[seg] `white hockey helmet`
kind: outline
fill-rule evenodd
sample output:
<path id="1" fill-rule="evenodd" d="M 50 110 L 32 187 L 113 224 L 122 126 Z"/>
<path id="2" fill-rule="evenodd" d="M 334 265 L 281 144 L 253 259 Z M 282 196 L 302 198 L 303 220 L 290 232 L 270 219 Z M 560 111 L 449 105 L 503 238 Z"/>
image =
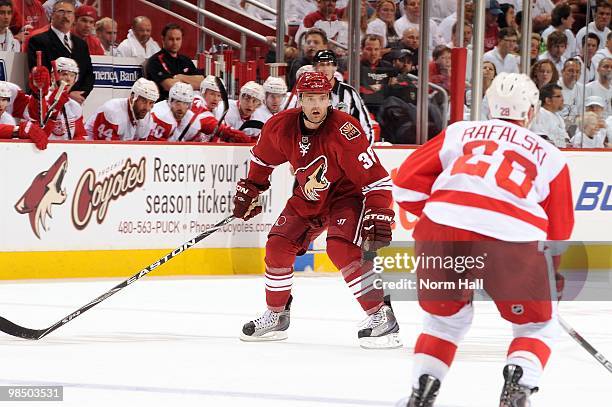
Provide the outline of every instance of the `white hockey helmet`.
<path id="1" fill-rule="evenodd" d="M 137 97 L 141 97 L 148 100 L 156 102 L 159 98 L 159 91 L 157 85 L 152 81 L 148 80 L 144 78 L 140 78 L 132 84 L 131 93 Z"/>
<path id="2" fill-rule="evenodd" d="M 263 87 L 257 83 L 253 81 L 248 81 L 240 90 L 240 96 L 244 95 L 248 95 L 259 100 L 263 103 L 265 99 L 265 95 Z"/>
<path id="3" fill-rule="evenodd" d="M 537 115 L 540 106 L 539 91 L 530 77 L 524 74 L 502 72 L 496 76 L 486 92 L 491 118 L 518 120 L 529 120 L 528 115 L 529 111 L 533 106 L 534 110 L 533 118 Z"/>
<path id="4" fill-rule="evenodd" d="M 9 98 L 9 100 L 12 96 L 12 93 L 10 88 L 7 82 L 3 81 L 0 81 L 0 98 Z"/>
<path id="5" fill-rule="evenodd" d="M 263 86 L 265 93 L 279 94 L 283 94 L 283 95 L 287 93 L 287 86 L 282 78 L 279 77 L 269 76 L 264 83 Z"/>
<path id="6" fill-rule="evenodd" d="M 300 77 L 301 75 L 307 72 L 314 72 L 315 70 L 314 66 L 312 65 L 304 65 L 297 70 L 296 75 L 296 82 Z"/>
<path id="7" fill-rule="evenodd" d="M 194 94 L 192 86 L 186 83 L 182 82 L 176 82 L 169 90 L 168 102 L 175 100 L 186 103 L 192 103 L 194 98 Z"/>
<path id="8" fill-rule="evenodd" d="M 55 60 L 56 68 L 58 72 L 65 71 L 72 72 L 76 74 L 77 76 L 79 73 L 79 69 L 78 65 L 75 60 L 70 58 L 64 57 L 60 57 Z"/>
<path id="9" fill-rule="evenodd" d="M 218 92 L 220 92 L 220 90 L 216 83 L 215 76 L 213 75 L 209 75 L 205 77 L 205 79 L 201 82 L 200 87 L 200 92 L 203 94 L 206 90 L 210 90 Z"/>

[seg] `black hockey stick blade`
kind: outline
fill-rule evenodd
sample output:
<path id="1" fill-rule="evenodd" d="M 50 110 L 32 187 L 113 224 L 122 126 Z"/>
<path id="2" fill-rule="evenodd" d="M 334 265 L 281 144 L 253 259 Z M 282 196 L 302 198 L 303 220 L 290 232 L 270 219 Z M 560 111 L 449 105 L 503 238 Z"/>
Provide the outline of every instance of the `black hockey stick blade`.
<path id="1" fill-rule="evenodd" d="M 82 314 L 93 307 L 139 279 L 195 245 L 202 240 L 231 222 L 235 219 L 233 215 L 226 218 L 203 232 L 194 238 L 186 242 L 161 258 L 141 270 L 128 279 L 119 284 L 108 291 L 49 327 L 42 329 L 32 329 L 20 326 L 0 316 L 0 331 L 16 337 L 32 340 L 39 340 Z"/>
<path id="2" fill-rule="evenodd" d="M 264 123 L 258 120 L 248 120 L 243 123 L 239 129 L 241 131 L 245 130 L 246 129 L 257 129 L 261 130 L 263 127 Z"/>
<path id="3" fill-rule="evenodd" d="M 578 333 L 563 319 L 558 315 L 558 319 L 561 325 L 568 334 L 577 342 L 588 352 L 600 363 L 612 374 L 612 363 L 609 361 Z"/>
<path id="4" fill-rule="evenodd" d="M 224 109 L 213 132 L 212 137 L 213 139 L 217 136 L 225 117 L 229 110 L 229 98 L 225 86 L 220 78 L 216 76 L 215 81 L 220 91 L 222 100 L 224 104 Z"/>

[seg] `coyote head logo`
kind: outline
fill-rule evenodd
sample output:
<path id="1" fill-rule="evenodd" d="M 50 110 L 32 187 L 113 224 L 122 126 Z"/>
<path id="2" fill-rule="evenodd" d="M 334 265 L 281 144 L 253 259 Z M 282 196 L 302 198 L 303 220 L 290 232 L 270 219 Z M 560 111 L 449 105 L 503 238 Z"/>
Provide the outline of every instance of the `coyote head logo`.
<path id="1" fill-rule="evenodd" d="M 46 232 L 47 228 L 46 223 L 47 216 L 52 217 L 51 210 L 52 205 L 60 205 L 64 203 L 67 195 L 65 189 L 62 189 L 62 184 L 67 168 L 67 155 L 64 151 L 49 169 L 40 173 L 35 177 L 30 186 L 19 200 L 15 203 L 15 208 L 18 213 L 29 215 L 30 224 L 35 235 L 40 239 L 40 225 Z"/>
<path id="2" fill-rule="evenodd" d="M 318 157 L 306 166 L 298 169 L 295 172 L 296 179 L 305 197 L 309 200 L 315 201 L 320 199 L 318 192 L 328 189 L 330 184 L 325 175 L 328 169 L 326 157 L 322 155 Z"/>

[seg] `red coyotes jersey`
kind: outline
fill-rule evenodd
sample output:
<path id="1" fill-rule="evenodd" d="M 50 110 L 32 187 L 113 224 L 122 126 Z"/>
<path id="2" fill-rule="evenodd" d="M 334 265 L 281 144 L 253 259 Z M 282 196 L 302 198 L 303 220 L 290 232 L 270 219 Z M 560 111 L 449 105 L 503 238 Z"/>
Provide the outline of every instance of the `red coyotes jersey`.
<path id="1" fill-rule="evenodd" d="M 419 215 L 423 212 L 434 222 L 475 232 L 505 241 L 566 240 L 571 234 L 574 222 L 572 196 L 569 172 L 565 159 L 557 148 L 525 128 L 509 122 L 500 120 L 456 122 L 409 156 L 400 168 L 394 181 L 393 194 L 399 205 L 410 212 Z"/>
<path id="2" fill-rule="evenodd" d="M 391 182 L 388 174 L 371 147 L 358 121 L 346 113 L 336 110 L 331 110 L 325 121 L 313 135 L 307 136 L 301 133 L 301 108 L 285 111 L 273 116 L 263 128 L 257 144 L 252 150 L 249 178 L 258 184 L 266 184 L 273 168 L 288 161 L 295 170 L 296 181 L 292 196 L 287 203 L 300 215 L 306 217 L 325 215 L 327 209 L 336 198 L 354 195 L 361 200 L 365 194 L 365 207 L 388 207 L 391 202 Z"/>
<path id="3" fill-rule="evenodd" d="M 128 105 L 128 98 L 110 99 L 106 102 L 91 115 L 86 122 L 85 127 L 88 139 L 99 140 L 122 140 L 126 141 L 143 139 L 147 137 L 149 133 L 151 125 L 151 119 L 148 113 L 142 120 L 136 120 L 133 115 L 131 109 Z"/>

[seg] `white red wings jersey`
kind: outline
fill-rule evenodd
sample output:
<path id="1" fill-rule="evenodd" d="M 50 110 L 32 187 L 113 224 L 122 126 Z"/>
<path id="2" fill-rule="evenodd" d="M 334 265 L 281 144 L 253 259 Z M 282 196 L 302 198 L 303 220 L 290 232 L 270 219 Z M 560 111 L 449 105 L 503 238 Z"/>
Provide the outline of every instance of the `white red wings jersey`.
<path id="1" fill-rule="evenodd" d="M 239 100 L 229 100 L 228 102 L 229 108 L 224 120 L 225 124 L 235 129 L 240 130 L 243 124 L 247 121 L 252 119 L 252 115 L 249 117 L 245 117 L 241 116 L 239 108 Z M 261 130 L 254 128 L 250 128 L 242 130 L 246 134 L 252 137 L 254 142 L 259 135 Z M 218 106 L 215 108 L 214 113 L 216 118 L 219 119 L 222 114 L 224 107 L 223 102 L 220 102 Z"/>
<path id="2" fill-rule="evenodd" d="M 24 118 L 24 113 L 30 100 L 30 96 L 25 94 L 18 85 L 10 82 L 5 82 L 9 89 L 11 93 L 9 104 L 6 109 L 7 112 L 11 114 L 15 118 Z"/>
<path id="3" fill-rule="evenodd" d="M 150 141 L 201 141 L 201 121 L 201 116 L 196 114 L 189 109 L 179 123 L 175 118 L 168 102 L 165 100 L 155 104 L 151 114 L 153 124 L 150 132 L 147 138 Z M 210 117 L 213 115 L 208 112 Z"/>
<path id="4" fill-rule="evenodd" d="M 257 144 L 252 150 L 251 161 L 248 178 L 258 185 L 266 185 L 274 167 L 288 161 L 295 170 L 296 181 L 292 196 L 287 203 L 302 217 L 323 216 L 336 198 L 350 196 L 361 199 L 365 196 L 365 206 L 369 208 L 387 208 L 391 202 L 391 182 L 387 171 L 381 164 L 358 121 L 348 114 L 333 109 L 319 128 L 311 135 L 304 135 L 301 125 L 300 109 L 290 109 L 277 114 L 270 119 L 263 128 Z"/>
<path id="5" fill-rule="evenodd" d="M 458 122 L 451 125 L 443 132 L 411 154 L 401 166 L 394 181 L 393 196 L 402 208 L 419 215 L 423 212 L 434 222 L 475 232 L 504 241 L 566 240 L 570 236 L 573 226 L 573 207 L 569 172 L 565 159 L 557 148 L 527 129 L 506 121 L 499 120 Z"/>
<path id="6" fill-rule="evenodd" d="M 195 93 L 193 101 L 190 110 L 197 114 L 198 114 L 204 111 L 208 111 L 210 110 L 207 105 L 205 100 L 201 94 Z"/>
<path id="7" fill-rule="evenodd" d="M 0 116 L 0 124 L 4 124 L 9 125 L 16 126 L 16 122 L 12 115 L 10 114 L 6 111 L 4 111 Z"/>
<path id="8" fill-rule="evenodd" d="M 252 115 L 251 118 L 253 120 L 259 121 L 265 124 L 270 118 L 274 116 L 274 112 L 273 114 L 264 103 L 259 108 L 258 107 Z"/>
<path id="9" fill-rule="evenodd" d="M 107 101 L 93 114 L 87 120 L 85 127 L 88 139 L 99 140 L 121 140 L 126 141 L 143 139 L 147 137 L 150 131 L 151 125 L 151 119 L 149 113 L 141 120 L 136 120 L 128 103 L 128 98 L 119 98 Z"/>
<path id="10" fill-rule="evenodd" d="M 83 121 L 82 107 L 79 103 L 72 99 L 69 99 L 65 104 L 62 110 L 55 121 L 55 125 L 52 129 L 49 139 L 52 140 L 86 140 L 86 133 Z"/>

